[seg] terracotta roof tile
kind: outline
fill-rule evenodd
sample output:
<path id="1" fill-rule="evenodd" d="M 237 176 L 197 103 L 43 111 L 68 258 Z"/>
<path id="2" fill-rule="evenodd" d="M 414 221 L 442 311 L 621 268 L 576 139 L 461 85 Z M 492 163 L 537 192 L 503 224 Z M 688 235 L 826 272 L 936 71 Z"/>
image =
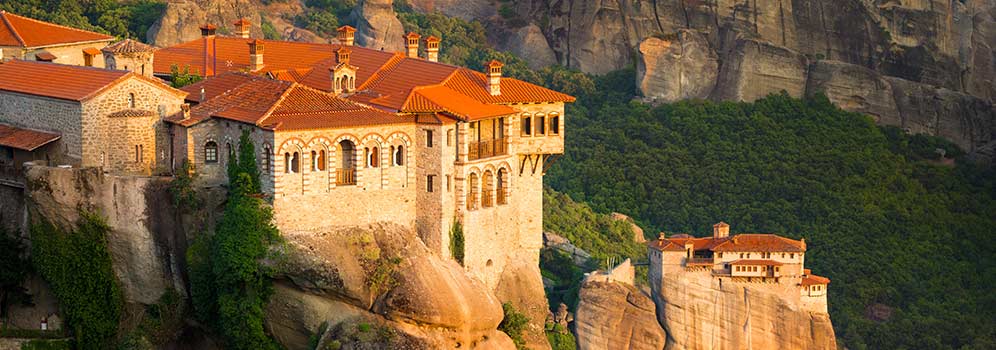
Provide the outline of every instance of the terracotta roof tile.
<path id="1" fill-rule="evenodd" d="M 151 52 L 156 50 L 155 48 L 146 44 L 130 39 L 127 39 L 111 44 L 101 49 L 101 51 L 111 53 L 128 53 L 147 52 Z"/>
<path id="2" fill-rule="evenodd" d="M 3 124 L 0 124 L 0 145 L 27 151 L 33 151 L 38 148 L 52 142 L 58 140 L 61 136 L 55 133 L 50 133 L 20 128 L 15 127 Z"/>
<path id="3" fill-rule="evenodd" d="M 131 77 L 143 80 L 160 86 L 167 91 L 171 91 L 178 95 L 183 95 L 181 91 L 173 89 L 158 79 L 149 78 L 127 71 L 113 70 L 42 62 L 18 60 L 10 60 L 0 64 L 0 91 L 7 91 L 74 101 L 84 101 L 104 90 Z"/>
<path id="4" fill-rule="evenodd" d="M 36 52 L 35 55 L 36 59 L 43 61 L 53 61 L 58 58 L 58 57 L 53 54 L 46 51 L 39 51 L 41 52 Z"/>
<path id="5" fill-rule="evenodd" d="M 825 277 L 809 274 L 807 270 L 806 276 L 805 274 L 800 283 L 804 286 L 815 285 L 825 285 L 830 283 L 830 279 Z"/>
<path id="6" fill-rule="evenodd" d="M 89 47 L 82 50 L 84 53 L 93 56 L 100 55 L 102 51 L 92 47 Z"/>
<path id="7" fill-rule="evenodd" d="M 482 73 L 461 67 L 459 74 L 454 75 L 446 84 L 456 90 L 485 103 L 499 103 L 574 102 L 575 98 L 571 96 L 513 78 L 501 77 L 501 94 L 496 96 L 491 95 L 487 86 L 487 77 Z"/>
<path id="8" fill-rule="evenodd" d="M 0 26 L 0 46 L 36 47 L 70 43 L 100 41 L 108 41 L 113 40 L 113 36 L 78 29 L 41 21 L 17 15 L 0 10 L 0 22 L 4 22 Z"/>
<path id="9" fill-rule="evenodd" d="M 804 242 L 791 239 L 772 234 L 738 234 L 711 249 L 714 251 L 736 251 L 759 252 L 805 252 L 806 247 Z"/>
<path id="10" fill-rule="evenodd" d="M 401 109 L 405 112 L 445 112 L 464 120 L 477 120 L 515 114 L 516 110 L 510 107 L 502 105 L 485 104 L 460 93 L 448 87 L 440 85 L 426 88 L 418 88 L 410 95 L 415 98 L 409 99 Z"/>

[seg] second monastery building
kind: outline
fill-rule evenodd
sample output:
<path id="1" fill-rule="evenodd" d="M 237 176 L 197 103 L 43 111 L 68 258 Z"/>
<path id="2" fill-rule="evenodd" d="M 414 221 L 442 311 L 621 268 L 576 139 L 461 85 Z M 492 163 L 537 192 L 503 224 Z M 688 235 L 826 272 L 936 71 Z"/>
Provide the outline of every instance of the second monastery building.
<path id="1" fill-rule="evenodd" d="M 575 101 L 573 97 L 503 75 L 501 62 L 488 62 L 485 73 L 437 62 L 441 39 L 409 33 L 404 39 L 407 52 L 389 52 L 353 46 L 354 28 L 340 27 L 338 41 L 326 44 L 250 39 L 247 20 L 235 23 L 234 36 L 220 36 L 213 25 L 204 25 L 201 38 L 159 50 L 128 40 L 103 47 L 104 62 L 120 70 L 102 70 L 15 59 L 0 63 L 0 71 L 40 77 L 32 90 L 0 84 L 0 96 L 39 108 L 66 105 L 65 127 L 37 120 L 24 109 L 0 107 L 0 123 L 23 132 L 39 133 L 38 139 L 57 144 L 44 158 L 61 165 L 100 166 L 110 173 L 169 174 L 188 161 L 203 186 L 226 184 L 226 165 L 234 159 L 240 135 L 247 131 L 255 145 L 264 193 L 271 201 L 277 226 L 288 233 L 388 221 L 414 228 L 428 247 L 442 256 L 449 256 L 450 231 L 458 220 L 463 225 L 466 244 L 465 266 L 493 288 L 509 260 L 537 260 L 542 243 L 542 176 L 554 157 L 564 152 L 564 104 Z M 151 77 L 167 77 L 173 67 L 183 67 L 205 79 L 177 91 Z M 41 157 L 36 151 L 21 147 L 22 160 Z M 83 81 L 90 75 L 105 77 L 98 81 Z M 72 95 L 57 95 L 64 89 L 74 90 Z M 418 56 L 422 42 L 425 57 Z M 63 88 L 44 88 L 57 83 Z"/>

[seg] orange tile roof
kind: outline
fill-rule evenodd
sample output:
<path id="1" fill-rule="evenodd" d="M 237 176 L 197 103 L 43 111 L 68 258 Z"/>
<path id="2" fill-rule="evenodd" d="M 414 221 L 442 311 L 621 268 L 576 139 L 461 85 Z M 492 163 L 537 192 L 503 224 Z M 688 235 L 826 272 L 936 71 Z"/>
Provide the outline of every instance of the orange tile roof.
<path id="1" fill-rule="evenodd" d="M 825 285 L 830 283 L 830 279 L 825 277 L 809 274 L 807 270 L 806 276 L 805 274 L 800 283 L 804 286 L 815 285 Z"/>
<path id="2" fill-rule="evenodd" d="M 507 106 L 499 105 L 484 104 L 445 86 L 437 86 L 416 88 L 409 99 L 400 109 L 406 112 L 444 112 L 463 120 L 470 121 L 516 114 L 517 110 Z"/>
<path id="3" fill-rule="evenodd" d="M 804 241 L 798 241 L 772 234 L 738 234 L 713 247 L 711 250 L 719 252 L 723 251 L 764 252 L 805 252 L 806 246 Z"/>
<path id="4" fill-rule="evenodd" d="M 685 250 L 684 246 L 676 243 L 671 240 L 667 239 L 660 239 L 647 242 L 648 248 L 655 249 L 659 251 L 683 251 Z"/>
<path id="5" fill-rule="evenodd" d="M 781 266 L 785 264 L 777 261 L 772 260 L 750 259 L 739 259 L 741 260 L 736 260 L 729 263 L 729 264 L 734 265 L 753 265 L 774 266 Z"/>
<path id="6" fill-rule="evenodd" d="M 558 102 L 575 102 L 575 98 L 565 94 L 513 78 L 501 77 L 501 94 L 496 96 L 491 95 L 487 86 L 487 77 L 482 73 L 463 68 L 457 74 L 447 81 L 446 85 L 484 103 L 498 103 L 502 104 L 517 103 Z"/>
<path id="7" fill-rule="evenodd" d="M 107 35 L 78 29 L 41 21 L 17 15 L 0 10 L 0 46 L 15 46 L 27 48 L 47 46 L 62 44 L 101 41 L 111 41 L 115 37 Z"/>
<path id="8" fill-rule="evenodd" d="M 14 127 L 0 123 L 0 145 L 31 152 L 40 147 L 57 140 L 61 137 L 60 134 L 44 132 Z"/>
<path id="9" fill-rule="evenodd" d="M 199 89 L 204 86 L 206 99 L 191 109 L 189 118 L 183 119 L 179 116 L 166 120 L 185 126 L 190 126 L 212 117 L 216 117 L 243 122 L 274 130 L 296 130 L 334 128 L 350 126 L 395 124 L 414 122 L 412 118 L 381 111 L 341 98 L 329 93 L 291 82 L 270 79 L 243 73 L 230 73 L 210 78 L 184 88 L 199 97 Z"/>
<path id="10" fill-rule="evenodd" d="M 16 60 L 10 60 L 0 63 L 0 91 L 7 91 L 74 101 L 83 101 L 95 96 L 100 92 L 132 77 L 138 78 L 160 86 L 179 95 L 185 94 L 164 84 L 161 80 L 149 78 L 128 71 L 112 70 L 34 61 Z"/>
<path id="11" fill-rule="evenodd" d="M 100 55 L 102 51 L 92 47 L 89 47 L 82 50 L 84 53 L 93 56 Z"/>
<path id="12" fill-rule="evenodd" d="M 155 48 L 146 44 L 130 39 L 127 39 L 111 44 L 100 50 L 104 52 L 115 53 L 128 53 L 147 52 L 151 52 L 156 50 Z"/>

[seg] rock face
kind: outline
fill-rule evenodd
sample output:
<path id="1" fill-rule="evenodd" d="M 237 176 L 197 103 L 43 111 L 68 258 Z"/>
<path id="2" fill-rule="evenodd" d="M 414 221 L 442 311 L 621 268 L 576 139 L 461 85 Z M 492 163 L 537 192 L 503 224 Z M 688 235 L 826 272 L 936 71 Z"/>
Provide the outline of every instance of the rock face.
<path id="1" fill-rule="evenodd" d="M 805 93 L 807 64 L 805 57 L 789 49 L 766 42 L 750 39 L 738 38 L 724 59 L 713 96 L 716 100 L 753 101 L 772 93 L 777 93 L 783 90 L 792 96 L 801 97 Z"/>
<path id="2" fill-rule="evenodd" d="M 757 283 L 728 283 L 717 284 L 708 272 L 690 272 L 678 274 L 666 274 L 659 286 L 653 286 L 658 318 L 668 333 L 668 350 L 699 349 L 815 349 L 833 350 L 837 348 L 834 332 L 828 314 L 805 311 L 785 293 L 800 293 L 793 285 L 777 291 L 770 289 L 775 287 Z"/>
<path id="3" fill-rule="evenodd" d="M 865 67 L 845 63 L 837 61 L 822 60 L 814 63 L 810 69 L 806 90 L 810 93 L 820 92 L 826 94 L 833 103 L 846 110 L 864 113 L 871 115 L 878 121 L 886 124 L 897 125 L 895 121 L 899 118 L 899 113 L 890 83 L 876 72 Z"/>
<path id="4" fill-rule="evenodd" d="M 574 245 L 567 239 L 552 232 L 544 232 L 543 237 L 543 249 L 553 249 L 561 252 L 571 257 L 575 265 L 580 267 L 586 265 L 591 258 L 590 254 Z"/>
<path id="5" fill-rule="evenodd" d="M 387 337 L 378 348 L 433 349 L 458 348 L 515 349 L 509 337 L 496 330 L 503 316 L 500 302 L 480 283 L 466 275 L 461 267 L 452 261 L 440 259 L 429 251 L 415 233 L 400 226 L 385 224 L 361 228 L 346 228 L 325 232 L 284 233 L 288 243 L 288 259 L 280 265 L 282 275 L 267 311 L 267 324 L 278 341 L 289 349 L 305 349 L 309 338 L 325 322 L 330 330 L 348 328 L 350 324 L 368 323 L 397 336 Z M 329 333 L 328 339 L 335 339 L 335 333 Z M 349 343 L 345 338 L 338 341 Z"/>
<path id="6" fill-rule="evenodd" d="M 404 51 L 404 29 L 393 8 L 393 2 L 389 0 L 363 0 L 353 10 L 350 16 L 357 30 L 355 39 L 357 45 L 369 48 L 400 52 Z"/>
<path id="7" fill-rule="evenodd" d="M 575 318 L 575 331 L 579 349 L 585 350 L 644 349 L 660 350 L 665 348 L 667 337 L 657 320 L 654 303 L 652 299 L 638 290 L 632 283 L 634 271 L 628 260 L 614 271 L 603 276 L 599 276 L 603 272 L 597 271 L 582 284 L 578 306 Z M 611 277 L 618 274 L 628 275 Z"/>
<path id="8" fill-rule="evenodd" d="M 161 18 L 150 27 L 147 33 L 146 42 L 156 46 L 163 47 L 193 40 L 201 37 L 199 27 L 207 23 L 211 23 L 219 28 L 218 34 L 230 33 L 233 29 L 232 23 L 243 17 L 247 17 L 253 24 L 251 30 L 252 37 L 262 38 L 260 9 L 252 2 L 233 0 L 215 0 L 197 1 L 183 0 L 166 2 L 166 8 Z"/>
<path id="9" fill-rule="evenodd" d="M 637 61 L 638 88 L 654 102 L 668 103 L 685 99 L 707 99 L 715 86 L 719 67 L 718 56 L 710 46 L 705 35 L 696 31 L 682 30 L 667 38 L 649 37 L 639 44 L 640 57 Z"/>

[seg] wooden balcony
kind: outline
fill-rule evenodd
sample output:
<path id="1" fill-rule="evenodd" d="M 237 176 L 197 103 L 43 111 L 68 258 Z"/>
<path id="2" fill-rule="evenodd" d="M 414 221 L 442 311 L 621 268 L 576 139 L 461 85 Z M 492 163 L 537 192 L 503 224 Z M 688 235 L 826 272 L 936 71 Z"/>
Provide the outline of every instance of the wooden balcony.
<path id="1" fill-rule="evenodd" d="M 341 186 L 356 185 L 356 168 L 346 168 L 344 169 L 337 169 L 336 185 Z"/>
<path id="2" fill-rule="evenodd" d="M 500 139 L 485 140 L 478 142 L 471 142 L 469 145 L 468 160 L 474 160 L 503 155 L 507 155 L 507 138 L 498 138 Z"/>

